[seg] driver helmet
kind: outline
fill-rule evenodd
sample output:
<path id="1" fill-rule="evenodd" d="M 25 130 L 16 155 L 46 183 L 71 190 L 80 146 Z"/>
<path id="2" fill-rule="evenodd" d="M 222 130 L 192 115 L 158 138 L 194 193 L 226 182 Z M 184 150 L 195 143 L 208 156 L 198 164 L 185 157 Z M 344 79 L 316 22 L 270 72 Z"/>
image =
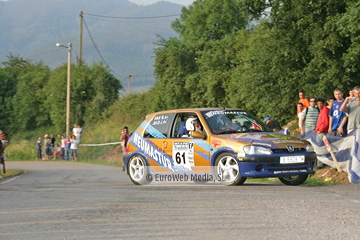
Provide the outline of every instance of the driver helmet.
<path id="1" fill-rule="evenodd" d="M 191 117 L 187 119 L 186 122 L 186 130 L 189 131 L 194 131 L 195 129 L 195 128 L 194 124 L 199 122 L 199 120 L 195 117 Z"/>

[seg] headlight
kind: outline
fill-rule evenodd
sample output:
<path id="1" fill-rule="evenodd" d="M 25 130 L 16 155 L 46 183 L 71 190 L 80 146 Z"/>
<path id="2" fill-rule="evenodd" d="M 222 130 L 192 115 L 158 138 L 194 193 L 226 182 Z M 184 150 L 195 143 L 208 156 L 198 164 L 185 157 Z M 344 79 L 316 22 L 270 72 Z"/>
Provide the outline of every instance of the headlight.
<path id="1" fill-rule="evenodd" d="M 305 148 L 307 152 L 314 152 L 314 149 L 311 143 L 309 143 L 306 148 Z"/>
<path id="2" fill-rule="evenodd" d="M 250 145 L 248 146 L 244 146 L 244 152 L 248 155 L 271 155 L 272 153 L 272 152 L 269 148 L 257 146 Z"/>

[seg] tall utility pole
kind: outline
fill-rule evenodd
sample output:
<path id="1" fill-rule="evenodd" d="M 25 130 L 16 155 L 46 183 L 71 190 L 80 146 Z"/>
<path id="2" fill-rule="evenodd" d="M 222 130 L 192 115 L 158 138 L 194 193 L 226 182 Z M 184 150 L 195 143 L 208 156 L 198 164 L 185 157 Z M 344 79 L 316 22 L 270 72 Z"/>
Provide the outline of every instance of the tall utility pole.
<path id="1" fill-rule="evenodd" d="M 132 75 L 128 75 L 128 94 L 130 94 L 131 93 L 130 88 L 130 82 Z"/>
<path id="2" fill-rule="evenodd" d="M 78 63 L 81 64 L 82 64 L 82 49 L 83 45 L 82 47 L 83 37 L 83 11 L 81 11 L 80 14 L 80 29 L 79 44 L 79 50 Z"/>
<path id="3" fill-rule="evenodd" d="M 66 136 L 69 136 L 70 128 L 70 84 L 71 86 L 70 82 L 71 78 L 70 79 L 71 69 L 71 57 L 72 43 L 68 43 L 68 45 L 66 46 L 59 43 L 56 43 L 56 46 L 59 47 L 63 47 L 68 49 L 68 57 L 67 76 L 67 87 L 66 106 Z"/>
<path id="4" fill-rule="evenodd" d="M 66 136 L 69 136 L 70 126 L 70 78 L 71 60 L 71 54 L 72 44 L 70 43 L 68 43 L 68 58 L 67 81 L 67 100 L 66 117 Z"/>

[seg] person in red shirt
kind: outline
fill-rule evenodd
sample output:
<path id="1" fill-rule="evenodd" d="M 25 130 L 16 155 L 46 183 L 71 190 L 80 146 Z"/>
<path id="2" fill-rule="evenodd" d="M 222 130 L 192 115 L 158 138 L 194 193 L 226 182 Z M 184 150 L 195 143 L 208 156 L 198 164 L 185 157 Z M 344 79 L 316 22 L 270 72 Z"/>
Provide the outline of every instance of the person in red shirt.
<path id="1" fill-rule="evenodd" d="M 329 108 L 325 106 L 325 101 L 322 97 L 317 100 L 317 104 L 318 108 L 320 111 L 318 119 L 315 130 L 319 137 L 322 139 L 323 135 L 327 133 L 328 133 L 329 125 Z"/>

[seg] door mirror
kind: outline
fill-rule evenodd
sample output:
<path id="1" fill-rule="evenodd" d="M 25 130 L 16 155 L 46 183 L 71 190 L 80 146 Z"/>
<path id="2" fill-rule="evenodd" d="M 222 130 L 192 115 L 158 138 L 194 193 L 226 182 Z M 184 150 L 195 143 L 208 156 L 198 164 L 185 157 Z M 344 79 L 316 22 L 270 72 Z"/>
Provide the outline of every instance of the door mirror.
<path id="1" fill-rule="evenodd" d="M 194 138 L 205 138 L 205 135 L 204 134 L 197 131 L 191 131 L 190 134 L 191 137 Z"/>

